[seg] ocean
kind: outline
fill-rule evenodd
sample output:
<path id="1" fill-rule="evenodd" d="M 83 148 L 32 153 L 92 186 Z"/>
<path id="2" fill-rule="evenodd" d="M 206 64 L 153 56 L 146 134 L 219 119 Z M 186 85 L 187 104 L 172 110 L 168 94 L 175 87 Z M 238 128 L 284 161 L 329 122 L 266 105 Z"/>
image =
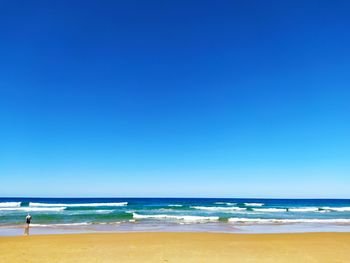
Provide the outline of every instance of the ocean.
<path id="1" fill-rule="evenodd" d="M 25 217 L 28 213 L 32 216 L 31 233 L 52 233 L 114 231 L 126 232 L 139 231 L 191 231 L 214 232 L 253 233 L 335 231 L 350 232 L 350 199 L 281 199 L 207 198 L 0 198 L 0 235 L 21 234 L 25 221 Z"/>

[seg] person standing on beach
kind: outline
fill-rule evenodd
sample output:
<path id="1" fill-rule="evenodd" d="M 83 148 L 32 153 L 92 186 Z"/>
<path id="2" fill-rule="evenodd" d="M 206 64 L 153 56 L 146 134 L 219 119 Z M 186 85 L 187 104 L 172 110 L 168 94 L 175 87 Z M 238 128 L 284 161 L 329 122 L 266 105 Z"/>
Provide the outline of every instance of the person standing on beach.
<path id="1" fill-rule="evenodd" d="M 26 223 L 28 228 L 31 222 L 32 217 L 31 216 L 29 213 L 26 217 Z"/>
<path id="2" fill-rule="evenodd" d="M 25 235 L 29 235 L 29 228 L 31 221 L 32 218 L 30 214 L 29 213 L 26 217 L 26 226 L 24 232 Z"/>

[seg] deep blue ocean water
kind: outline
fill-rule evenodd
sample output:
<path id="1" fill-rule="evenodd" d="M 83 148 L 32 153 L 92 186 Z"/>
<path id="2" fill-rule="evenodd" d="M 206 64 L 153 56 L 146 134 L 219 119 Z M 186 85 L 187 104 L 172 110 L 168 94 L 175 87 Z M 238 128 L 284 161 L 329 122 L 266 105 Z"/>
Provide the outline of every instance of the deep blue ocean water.
<path id="1" fill-rule="evenodd" d="M 127 230 L 144 229 L 152 231 L 171 229 L 180 230 L 216 231 L 231 232 L 235 229 L 255 228 L 259 226 L 267 226 L 271 229 L 275 226 L 283 227 L 283 229 L 295 229 L 301 226 L 309 225 L 315 230 L 322 231 L 336 226 L 338 230 L 348 231 L 350 224 L 350 200 L 332 199 L 281 199 L 201 198 L 0 198 L 0 225 L 2 229 L 9 227 L 19 227 L 23 225 L 25 217 L 28 213 L 32 216 L 32 228 L 81 228 L 107 231 L 121 229 Z"/>

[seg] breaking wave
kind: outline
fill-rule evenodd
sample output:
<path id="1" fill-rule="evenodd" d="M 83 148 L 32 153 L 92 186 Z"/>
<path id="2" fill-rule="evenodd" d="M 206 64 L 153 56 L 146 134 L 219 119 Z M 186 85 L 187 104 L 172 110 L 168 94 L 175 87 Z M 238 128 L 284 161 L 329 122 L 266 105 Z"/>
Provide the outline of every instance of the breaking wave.
<path id="1" fill-rule="evenodd" d="M 262 212 L 285 212 L 288 210 L 285 208 L 253 208 L 253 211 Z"/>
<path id="2" fill-rule="evenodd" d="M 264 205 L 264 203 L 242 203 L 246 206 L 254 206 L 259 207 Z"/>
<path id="3" fill-rule="evenodd" d="M 114 207 L 125 206 L 129 203 L 127 202 L 123 202 L 105 203 L 84 203 L 68 204 L 60 203 L 62 204 L 52 203 L 38 203 L 30 202 L 29 205 L 31 207 L 63 207 L 61 206 L 70 207 L 102 207 L 100 206 L 107 207 Z"/>
<path id="4" fill-rule="evenodd" d="M 0 202 L 0 207 L 19 207 L 21 206 L 21 202 Z"/>
<path id="5" fill-rule="evenodd" d="M 0 208 L 0 211 L 16 211 L 33 212 L 57 212 L 65 210 L 68 207 L 8 207 L 4 208 Z"/>
<path id="6" fill-rule="evenodd" d="M 191 206 L 191 208 L 200 210 L 215 211 L 225 211 L 229 212 L 240 211 L 246 211 L 246 208 L 234 207 L 215 207 L 199 206 Z"/>
<path id="7" fill-rule="evenodd" d="M 199 222 L 218 221 L 219 219 L 219 217 L 215 216 L 195 216 L 175 215 L 160 214 L 154 215 L 142 215 L 135 213 L 133 213 L 133 218 L 136 219 L 160 219 L 158 220 L 166 219 L 179 220 L 189 222 Z"/>

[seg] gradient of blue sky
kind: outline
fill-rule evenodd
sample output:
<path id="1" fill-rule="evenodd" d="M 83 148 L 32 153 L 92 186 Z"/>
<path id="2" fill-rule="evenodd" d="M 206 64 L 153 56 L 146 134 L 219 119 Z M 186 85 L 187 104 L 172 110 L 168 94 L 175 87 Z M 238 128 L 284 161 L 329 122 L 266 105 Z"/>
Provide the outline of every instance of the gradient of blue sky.
<path id="1" fill-rule="evenodd" d="M 241 197 L 350 197 L 349 187 L 350 183 L 350 3 L 345 1 L 121 1 L 0 1 L 0 196 L 164 196 Z"/>

